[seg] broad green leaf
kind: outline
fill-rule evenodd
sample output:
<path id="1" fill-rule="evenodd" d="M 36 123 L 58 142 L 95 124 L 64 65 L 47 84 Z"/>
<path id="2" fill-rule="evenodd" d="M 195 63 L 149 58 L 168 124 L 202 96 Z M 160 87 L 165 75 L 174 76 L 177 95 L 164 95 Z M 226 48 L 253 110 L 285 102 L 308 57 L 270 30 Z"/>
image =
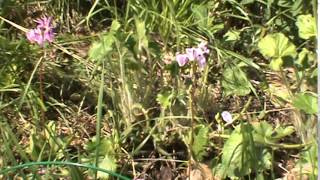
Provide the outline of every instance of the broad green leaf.
<path id="1" fill-rule="evenodd" d="M 276 59 L 272 59 L 269 65 L 270 68 L 275 71 L 280 71 L 283 64 L 283 62 L 282 58 L 278 58 Z"/>
<path id="2" fill-rule="evenodd" d="M 115 40 L 115 38 L 112 34 L 108 34 L 103 37 L 102 38 L 100 41 L 94 42 L 91 46 L 89 50 L 89 58 L 92 60 L 101 60 L 106 57 L 111 50 L 112 50 L 112 46 Z"/>
<path id="3" fill-rule="evenodd" d="M 140 20 L 137 18 L 135 18 L 135 22 L 137 34 L 137 41 L 139 44 L 139 50 L 143 49 L 142 48 L 142 47 L 144 48 L 148 48 L 148 39 L 146 35 L 146 31 L 145 22 Z"/>
<path id="4" fill-rule="evenodd" d="M 317 97 L 313 95 L 310 93 L 299 93 L 294 97 L 293 102 L 294 107 L 295 107 L 309 114 L 316 114 L 318 112 Z"/>
<path id="5" fill-rule="evenodd" d="M 111 25 L 110 31 L 105 35 L 98 41 L 94 42 L 91 46 L 89 50 L 89 58 L 92 60 L 97 60 L 99 61 L 105 58 L 108 54 L 113 48 L 112 46 L 116 39 L 115 34 L 116 36 L 116 33 L 120 27 L 120 25 L 118 21 L 114 20 Z"/>
<path id="6" fill-rule="evenodd" d="M 249 81 L 246 77 L 245 73 L 239 68 L 235 66 L 230 66 L 226 68 L 223 73 L 222 85 L 224 92 L 225 95 L 227 96 L 233 94 L 241 96 L 244 96 L 250 93 L 251 91 L 251 85 Z"/>
<path id="7" fill-rule="evenodd" d="M 111 25 L 110 32 L 112 33 L 116 33 L 117 30 L 118 32 L 118 30 L 121 26 L 119 22 L 117 20 L 113 20 Z"/>
<path id="8" fill-rule="evenodd" d="M 286 56 L 296 57 L 296 48 L 294 44 L 289 41 L 289 40 L 284 34 L 280 33 L 276 33 L 274 34 L 269 34 L 259 41 L 258 46 L 259 50 L 264 57 L 269 58 L 275 59 L 282 58 Z"/>
<path id="9" fill-rule="evenodd" d="M 240 133 L 240 126 L 237 126 L 237 127 L 230 136 L 228 140 L 225 143 L 222 152 L 222 164 L 224 168 L 225 173 L 230 177 L 240 177 L 250 173 L 250 169 L 251 163 L 249 159 L 251 155 L 247 150 L 248 144 L 248 139 L 243 138 L 243 134 L 241 133 L 249 133 L 249 126 L 245 125 L 241 131 Z"/>
<path id="10" fill-rule="evenodd" d="M 271 168 L 272 162 L 272 158 L 269 149 L 259 145 L 251 140 L 259 140 L 263 144 L 265 136 L 272 135 L 272 126 L 265 122 L 252 125 L 245 123 L 237 126 L 228 139 L 225 143 L 222 152 L 222 163 L 218 166 L 219 168 L 214 169 L 219 175 L 224 180 L 226 175 L 231 178 L 238 178 L 247 175 L 252 172 L 262 172 Z M 260 136 L 259 139 L 255 137 Z"/>
<path id="11" fill-rule="evenodd" d="M 253 125 L 253 128 L 255 132 L 254 139 L 255 141 L 260 143 L 264 143 L 267 138 L 270 137 L 271 137 L 273 130 L 272 126 L 268 123 L 264 121 L 258 123 Z"/>
<path id="12" fill-rule="evenodd" d="M 318 68 L 315 68 L 312 72 L 310 76 L 312 78 L 316 78 L 318 75 Z"/>
<path id="13" fill-rule="evenodd" d="M 317 33 L 316 22 L 315 18 L 312 15 L 308 14 L 306 15 L 302 15 L 298 16 L 296 24 L 297 28 L 298 26 L 299 32 L 299 36 L 303 39 L 310 39 L 312 37 L 316 36 Z"/>
<path id="14" fill-rule="evenodd" d="M 111 171 L 115 171 L 117 167 L 116 160 L 111 156 L 106 155 L 102 161 L 98 164 L 98 167 L 103 169 Z M 107 179 L 109 178 L 109 174 L 99 171 L 98 172 L 97 174 L 98 178 Z"/>
<path id="15" fill-rule="evenodd" d="M 301 52 L 298 55 L 298 60 L 295 62 L 298 64 L 305 68 L 310 66 L 314 62 L 316 58 L 314 53 L 310 51 L 305 48 L 303 48 Z"/>
<path id="16" fill-rule="evenodd" d="M 110 154 L 114 153 L 114 145 L 110 139 L 106 138 L 102 138 L 100 141 L 99 150 L 99 154 L 101 155 Z M 84 149 L 89 152 L 92 153 L 94 153 L 97 146 L 97 142 L 96 137 L 95 135 L 86 145 L 85 143 Z"/>
<path id="17" fill-rule="evenodd" d="M 264 174 L 262 173 L 257 173 L 257 175 L 255 179 L 258 180 L 265 180 Z"/>
<path id="18" fill-rule="evenodd" d="M 209 128 L 205 126 L 201 126 L 198 132 L 195 136 L 194 138 L 194 142 L 192 146 L 192 151 L 195 156 L 196 159 L 200 161 L 204 158 L 203 157 L 206 153 L 205 149 L 208 144 L 209 140 L 208 132 L 209 134 Z"/>
<path id="19" fill-rule="evenodd" d="M 224 167 L 225 171 L 227 171 L 226 173 L 230 176 L 233 170 L 233 169 L 229 167 L 233 166 L 237 167 L 237 165 L 241 162 L 242 154 L 242 144 L 243 138 L 241 134 L 239 132 L 235 131 L 230 135 L 230 136 L 228 140 L 225 143 L 222 152 L 222 164 Z M 230 173 L 227 172 L 231 171 L 230 172 Z"/>
<path id="20" fill-rule="evenodd" d="M 296 129 L 292 126 L 288 126 L 286 127 L 278 126 L 280 127 L 276 128 L 274 132 L 271 137 L 273 138 L 271 139 L 279 140 L 284 137 L 287 136 L 291 135 L 295 130 Z"/>
<path id="21" fill-rule="evenodd" d="M 236 41 L 240 39 L 240 31 L 233 30 L 229 30 L 223 37 L 225 38 L 225 41 Z"/>
<path id="22" fill-rule="evenodd" d="M 283 127 L 281 127 L 281 126 L 275 129 L 272 126 L 272 125 L 265 121 L 264 121 L 257 123 L 253 124 L 254 134 L 254 138 L 255 142 L 260 143 L 275 143 L 279 141 L 280 139 L 284 137 L 292 134 L 295 130 L 293 126 Z"/>
<path id="23" fill-rule="evenodd" d="M 164 109 L 168 108 L 171 104 L 171 100 L 173 96 L 174 95 L 170 92 L 163 92 L 165 93 L 160 93 L 157 95 L 157 99 L 156 99 L 159 104 L 160 104 L 163 109 Z"/>

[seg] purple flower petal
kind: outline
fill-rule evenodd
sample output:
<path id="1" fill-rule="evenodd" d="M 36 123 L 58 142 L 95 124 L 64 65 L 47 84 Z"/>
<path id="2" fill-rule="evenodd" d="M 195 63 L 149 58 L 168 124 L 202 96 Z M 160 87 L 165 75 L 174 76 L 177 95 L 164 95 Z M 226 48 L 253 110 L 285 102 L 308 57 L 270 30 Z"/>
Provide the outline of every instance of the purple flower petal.
<path id="1" fill-rule="evenodd" d="M 37 43 L 40 45 L 43 45 L 44 39 L 43 41 L 42 33 L 40 29 L 33 29 L 29 31 L 28 31 L 26 35 L 28 40 L 32 43 L 36 42 Z"/>
<path id="2" fill-rule="evenodd" d="M 192 61 L 196 59 L 195 48 L 186 48 L 186 54 L 189 60 Z"/>
<path id="3" fill-rule="evenodd" d="M 201 69 L 203 69 L 205 67 L 206 63 L 206 59 L 203 51 L 201 50 L 203 49 L 197 48 L 193 48 L 194 52 L 194 57 L 196 61 L 197 61 L 200 68 Z"/>
<path id="4" fill-rule="evenodd" d="M 44 32 L 44 38 L 43 36 L 45 42 L 45 40 L 46 40 L 50 42 L 53 42 L 54 38 L 54 34 L 53 31 L 49 30 L 51 31 Z"/>
<path id="5" fill-rule="evenodd" d="M 209 54 L 210 51 L 209 50 L 207 47 L 207 43 L 203 41 L 199 45 L 198 43 L 198 47 L 186 48 L 186 54 L 181 55 L 181 54 L 176 57 L 177 60 L 180 66 L 183 66 L 189 59 L 189 61 L 193 61 L 196 60 L 201 70 L 202 69 L 205 67 L 206 63 L 206 54 Z"/>
<path id="6" fill-rule="evenodd" d="M 41 46 L 47 41 L 49 42 L 53 42 L 54 38 L 53 27 L 51 22 L 52 18 L 50 17 L 43 17 L 41 18 L 36 20 L 35 22 L 37 22 L 37 28 L 30 30 L 26 33 L 27 39 L 32 43 L 36 42 L 38 44 Z"/>
<path id="7" fill-rule="evenodd" d="M 199 44 L 198 43 L 198 48 L 200 48 L 204 54 L 209 54 L 210 50 L 207 48 L 207 42 L 203 41 Z"/>
<path id="8" fill-rule="evenodd" d="M 197 60 L 199 66 L 201 70 L 202 69 L 205 67 L 206 63 L 206 59 L 204 55 L 198 55 Z"/>
<path id="9" fill-rule="evenodd" d="M 41 18 L 36 20 L 37 24 L 38 22 L 37 28 L 38 28 L 46 30 L 51 30 L 53 27 L 51 22 L 52 18 L 52 17 L 43 17 Z"/>
<path id="10" fill-rule="evenodd" d="M 183 66 L 188 62 L 188 56 L 185 54 L 177 54 L 176 56 L 176 60 L 181 68 Z"/>
<path id="11" fill-rule="evenodd" d="M 35 38 L 35 30 L 31 29 L 33 30 L 29 30 L 26 34 L 28 40 L 32 43 L 36 40 L 34 40 Z"/>
<path id="12" fill-rule="evenodd" d="M 45 41 L 43 37 L 43 35 L 40 29 L 36 28 L 38 29 L 35 29 L 35 40 L 41 47 L 43 45 Z"/>
<path id="13" fill-rule="evenodd" d="M 223 111 L 221 114 L 223 120 L 229 124 L 231 124 L 233 122 L 232 115 L 227 111 Z"/>

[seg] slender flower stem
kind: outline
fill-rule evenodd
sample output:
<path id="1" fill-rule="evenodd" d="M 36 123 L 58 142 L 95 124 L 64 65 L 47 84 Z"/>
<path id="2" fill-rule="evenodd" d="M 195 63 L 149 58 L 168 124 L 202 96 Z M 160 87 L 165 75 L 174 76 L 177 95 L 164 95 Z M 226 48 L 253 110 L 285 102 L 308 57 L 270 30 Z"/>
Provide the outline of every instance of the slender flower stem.
<path id="1" fill-rule="evenodd" d="M 44 78 L 44 62 L 40 62 L 39 69 L 39 92 L 41 101 L 44 105 L 44 90 L 43 86 Z M 40 110 L 41 116 L 40 120 L 41 124 L 44 124 L 45 122 L 45 114 L 43 109 L 41 106 Z M 44 49 L 44 59 L 46 59 L 46 49 Z"/>
<path id="2" fill-rule="evenodd" d="M 194 63 L 192 63 L 192 67 L 190 73 L 190 77 L 191 75 L 192 81 L 189 90 L 189 107 L 191 114 L 191 132 L 189 148 L 189 162 L 188 175 L 190 180 L 191 178 L 192 161 L 193 157 L 192 152 L 192 148 L 194 141 L 194 121 L 195 117 L 194 106 L 194 87 L 196 80 L 194 73 L 195 73 L 196 69 L 196 64 Z"/>

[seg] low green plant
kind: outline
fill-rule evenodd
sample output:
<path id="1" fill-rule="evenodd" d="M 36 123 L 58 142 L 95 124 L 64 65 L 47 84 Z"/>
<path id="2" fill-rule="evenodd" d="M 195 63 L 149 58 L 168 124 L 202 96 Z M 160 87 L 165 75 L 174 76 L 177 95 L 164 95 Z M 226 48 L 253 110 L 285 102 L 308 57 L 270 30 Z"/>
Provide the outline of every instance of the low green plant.
<path id="1" fill-rule="evenodd" d="M 210 176 L 219 179 L 274 179 L 292 176 L 313 179 L 317 178 L 317 153 L 316 130 L 317 98 L 316 91 L 317 84 L 316 37 L 316 0 L 306 3 L 302 0 L 263 1 L 259 0 L 195 1 L 187 0 L 139 1 L 135 0 L 119 1 L 98 0 L 94 1 L 65 0 L 49 1 L 0 1 L 0 54 L 2 58 L 0 62 L 0 178 L 53 179 L 70 177 L 74 179 L 128 179 L 119 173 L 134 179 L 158 179 L 168 174 L 175 178 L 190 178 L 199 171 L 203 177 Z M 53 15 L 56 39 L 43 48 L 30 42 L 25 35 L 38 29 L 32 26 L 34 18 Z"/>

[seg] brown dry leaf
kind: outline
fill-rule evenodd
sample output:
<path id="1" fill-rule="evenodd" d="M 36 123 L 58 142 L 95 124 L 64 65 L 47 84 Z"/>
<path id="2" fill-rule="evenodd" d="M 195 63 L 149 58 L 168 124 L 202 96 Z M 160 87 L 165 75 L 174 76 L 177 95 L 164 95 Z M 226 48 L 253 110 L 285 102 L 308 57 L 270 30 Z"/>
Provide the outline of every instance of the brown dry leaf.
<path id="1" fill-rule="evenodd" d="M 205 164 L 200 163 L 196 165 L 198 166 L 198 167 L 192 170 L 190 174 L 190 180 L 215 180 L 215 179 L 210 168 Z"/>
<path id="2" fill-rule="evenodd" d="M 266 92 L 269 96 L 272 104 L 276 107 L 278 108 L 282 107 L 286 107 L 288 100 L 289 102 L 290 96 L 289 92 L 284 83 L 279 73 L 270 72 L 266 74 L 266 79 L 268 83 L 269 88 L 266 91 Z"/>
<path id="3" fill-rule="evenodd" d="M 284 180 L 308 180 L 309 179 L 308 176 L 304 175 L 302 175 L 302 177 L 295 175 L 297 174 L 291 174 L 289 173 L 285 175 L 286 176 L 281 179 Z"/>
<path id="4" fill-rule="evenodd" d="M 169 180 L 173 179 L 173 176 L 171 168 L 167 166 L 162 166 L 160 169 L 159 179 L 164 180 Z"/>
<path id="5" fill-rule="evenodd" d="M 300 168 L 294 167 L 296 168 L 293 168 L 285 174 L 285 176 L 281 179 L 286 180 L 308 180 L 309 178 L 307 174 L 310 174 L 312 171 L 312 166 L 309 164 L 307 164 Z"/>

